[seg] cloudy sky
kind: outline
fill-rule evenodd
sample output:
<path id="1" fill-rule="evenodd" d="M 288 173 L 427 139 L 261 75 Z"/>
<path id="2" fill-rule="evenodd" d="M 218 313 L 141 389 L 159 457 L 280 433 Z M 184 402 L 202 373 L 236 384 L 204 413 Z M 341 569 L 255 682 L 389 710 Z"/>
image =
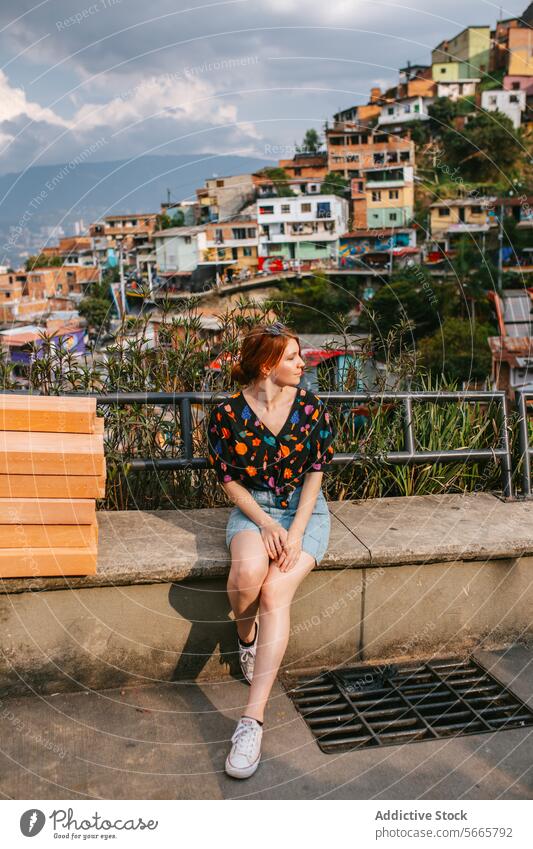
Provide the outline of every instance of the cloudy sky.
<path id="1" fill-rule="evenodd" d="M 146 153 L 206 153 L 244 154 L 270 159 L 280 158 L 312 125 L 318 129 L 336 110 L 367 101 L 371 85 L 390 86 L 397 80 L 397 69 L 407 63 L 429 63 L 431 47 L 469 25 L 494 25 L 497 19 L 521 14 L 528 2 L 511 0 L 502 6 L 482 0 L 408 0 L 402 3 L 383 0 L 230 0 L 211 2 L 194 0 L 17 0 L 0 8 L 0 173 L 23 170 L 33 165 L 65 162 L 95 145 L 94 159 L 124 159 Z"/>

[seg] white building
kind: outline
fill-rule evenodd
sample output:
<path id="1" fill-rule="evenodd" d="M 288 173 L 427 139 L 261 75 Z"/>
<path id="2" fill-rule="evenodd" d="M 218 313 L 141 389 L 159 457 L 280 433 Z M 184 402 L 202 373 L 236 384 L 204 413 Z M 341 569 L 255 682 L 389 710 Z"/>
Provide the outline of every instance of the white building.
<path id="1" fill-rule="evenodd" d="M 402 123 L 422 120 L 428 120 L 429 116 L 428 111 L 428 106 L 434 102 L 434 98 L 426 97 L 419 95 L 398 100 L 394 102 L 383 105 L 378 120 L 378 125 L 404 124 Z"/>
<path id="2" fill-rule="evenodd" d="M 461 98 L 476 95 L 476 86 L 482 81 L 478 78 L 471 78 L 469 79 L 462 79 L 446 81 L 437 81 L 437 97 L 445 97 L 454 102 L 458 101 Z"/>
<path id="3" fill-rule="evenodd" d="M 158 271 L 163 274 L 174 272 L 192 272 L 197 268 L 202 252 L 206 246 L 206 239 L 205 228 L 200 226 L 193 227 L 176 227 L 158 231 L 154 233 L 156 260 Z"/>
<path id="4" fill-rule="evenodd" d="M 521 125 L 521 113 L 525 110 L 526 104 L 526 92 L 522 90 L 502 90 L 490 90 L 482 92 L 481 99 L 481 106 L 483 110 L 491 112 L 497 110 L 508 116 L 512 122 L 514 127 L 517 128 Z"/>
<path id="5" fill-rule="evenodd" d="M 339 238 L 347 229 L 349 214 L 348 201 L 335 195 L 319 195 L 318 197 L 292 198 L 294 197 L 274 198 L 257 203 L 257 219 L 259 227 L 259 257 L 276 257 L 284 260 L 313 261 L 318 265 L 320 261 L 329 262 L 336 262 L 338 258 Z"/>

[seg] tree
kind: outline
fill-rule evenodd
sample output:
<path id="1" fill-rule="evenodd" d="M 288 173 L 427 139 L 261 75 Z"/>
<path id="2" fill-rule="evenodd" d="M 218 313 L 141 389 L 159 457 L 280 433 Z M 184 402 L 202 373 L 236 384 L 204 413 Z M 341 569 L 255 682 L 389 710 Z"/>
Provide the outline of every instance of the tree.
<path id="1" fill-rule="evenodd" d="M 289 185 L 287 172 L 282 167 L 265 167 L 258 172 L 260 176 L 263 176 L 272 181 L 277 197 L 293 197 L 295 194 Z"/>
<path id="2" fill-rule="evenodd" d="M 318 132 L 314 128 L 310 128 L 306 132 L 304 137 L 302 146 L 295 145 L 298 153 L 318 154 L 321 150 L 323 145 L 323 141 Z"/>
<path id="3" fill-rule="evenodd" d="M 491 260 L 486 250 L 472 236 L 464 235 L 457 242 L 455 257 L 451 260 L 451 269 L 454 275 L 459 291 L 460 306 L 462 315 L 470 314 L 472 322 L 475 323 L 478 313 L 482 319 L 487 318 L 490 314 L 490 307 L 486 295 L 487 291 L 494 288 L 497 277 L 497 269 Z M 465 300 L 468 305 L 468 309 L 464 310 Z"/>
<path id="4" fill-rule="evenodd" d="M 185 220 L 183 210 L 177 209 L 172 217 L 165 213 L 159 215 L 158 220 L 158 228 L 162 230 L 169 229 L 175 227 L 179 227 L 183 226 Z"/>
<path id="5" fill-rule="evenodd" d="M 440 135 L 447 129 L 453 127 L 453 119 L 457 114 L 457 104 L 448 97 L 438 97 L 433 103 L 428 106 L 429 126 L 433 134 Z"/>
<path id="6" fill-rule="evenodd" d="M 25 271 L 31 271 L 36 268 L 55 267 L 62 267 L 64 261 L 62 257 L 54 256 L 49 256 L 41 254 L 29 256 L 25 263 Z"/>
<path id="7" fill-rule="evenodd" d="M 484 380 L 491 371 L 491 355 L 487 340 L 489 336 L 494 335 L 494 331 L 489 324 L 478 324 L 474 326 L 466 319 L 447 317 L 438 331 L 428 337 L 420 339 L 417 346 L 422 364 L 435 374 L 443 374 L 447 379 L 461 381 Z"/>
<path id="8" fill-rule="evenodd" d="M 321 194 L 329 195 L 334 194 L 344 198 L 349 188 L 348 181 L 344 179 L 340 172 L 329 172 L 324 179 L 321 189 Z"/>
<path id="9" fill-rule="evenodd" d="M 461 176 L 464 180 L 483 181 L 508 179 L 519 166 L 523 148 L 521 134 L 515 130 L 510 119 L 499 111 L 487 113 L 481 113 L 467 123 L 462 131 L 447 129 L 442 135 L 443 146 L 449 164 L 458 168 Z"/>
<path id="10" fill-rule="evenodd" d="M 385 340 L 390 332 L 404 321 L 411 322 L 411 337 L 415 340 L 430 334 L 439 327 L 442 320 L 449 310 L 454 310 L 457 302 L 448 284 L 433 285 L 433 281 L 425 278 L 423 270 L 419 275 L 415 270 L 410 279 L 406 279 L 407 272 L 402 272 L 403 278 L 381 287 L 370 302 L 368 312 L 364 323 L 375 338 L 377 346 L 380 347 L 380 340 Z"/>
<path id="11" fill-rule="evenodd" d="M 311 279 L 307 278 L 300 284 L 284 281 L 280 284 L 281 296 L 275 300 L 283 304 L 290 314 L 290 319 L 294 326 L 301 332 L 319 333 L 337 331 L 339 327 L 348 316 L 357 301 L 355 295 L 349 291 L 349 285 L 343 282 L 341 286 L 334 286 L 326 275 L 316 274 Z M 354 281 L 353 285 L 360 286 L 359 281 Z"/>
<path id="12" fill-rule="evenodd" d="M 86 319 L 89 327 L 94 329 L 99 332 L 108 329 L 111 321 L 111 305 L 108 300 L 101 298 L 89 296 L 83 299 L 80 303 L 78 310 L 80 315 Z"/>

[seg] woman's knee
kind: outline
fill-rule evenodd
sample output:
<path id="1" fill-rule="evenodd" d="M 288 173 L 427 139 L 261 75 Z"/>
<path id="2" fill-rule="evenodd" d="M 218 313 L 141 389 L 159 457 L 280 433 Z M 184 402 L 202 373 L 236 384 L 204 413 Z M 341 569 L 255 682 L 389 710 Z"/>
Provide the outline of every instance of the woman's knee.
<path id="1" fill-rule="evenodd" d="M 231 546 L 232 561 L 227 584 L 229 590 L 248 591 L 259 590 L 268 573 L 269 559 L 261 539 L 258 535 L 254 533 L 261 545 L 257 545 L 257 540 L 249 539 L 233 540 Z"/>

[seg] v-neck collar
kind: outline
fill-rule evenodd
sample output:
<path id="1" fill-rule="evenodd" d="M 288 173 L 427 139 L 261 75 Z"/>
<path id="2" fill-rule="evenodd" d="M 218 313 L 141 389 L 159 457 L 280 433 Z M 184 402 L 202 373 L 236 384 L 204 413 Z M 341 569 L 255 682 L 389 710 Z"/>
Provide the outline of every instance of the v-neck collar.
<path id="1" fill-rule="evenodd" d="M 287 416 L 281 428 L 276 435 L 271 430 L 260 418 L 256 413 L 245 397 L 242 388 L 240 392 L 241 399 L 244 405 L 248 406 L 248 407 L 255 418 L 265 430 L 267 430 L 275 439 L 279 439 L 283 433 L 292 414 L 295 405 L 300 395 L 302 387 L 298 386 L 296 392 Z"/>

